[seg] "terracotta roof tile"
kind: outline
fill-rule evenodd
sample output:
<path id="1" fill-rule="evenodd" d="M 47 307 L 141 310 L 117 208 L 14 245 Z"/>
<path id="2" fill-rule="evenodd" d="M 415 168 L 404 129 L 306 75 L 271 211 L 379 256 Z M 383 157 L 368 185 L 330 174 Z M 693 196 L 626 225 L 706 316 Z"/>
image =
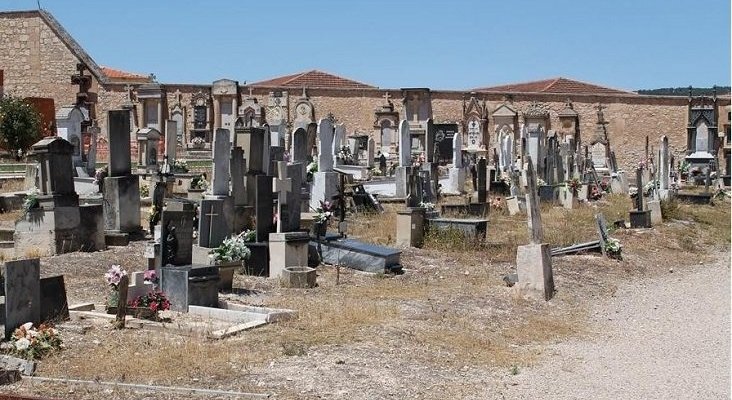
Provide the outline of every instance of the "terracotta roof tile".
<path id="1" fill-rule="evenodd" d="M 364 83 L 316 70 L 309 71 L 275 78 L 253 83 L 249 86 L 283 87 L 284 88 L 300 88 L 304 87 L 311 88 L 377 88 Z"/>
<path id="2" fill-rule="evenodd" d="M 146 75 L 128 72 L 104 66 L 102 66 L 101 69 L 104 74 L 111 80 L 116 81 L 123 80 L 127 81 L 146 82 L 151 82 L 149 75 Z"/>
<path id="3" fill-rule="evenodd" d="M 526 93 L 548 93 L 571 94 L 619 94 L 628 95 L 637 93 L 615 89 L 561 77 L 557 78 L 535 81 L 479 88 L 473 90 L 480 91 L 505 92 Z"/>

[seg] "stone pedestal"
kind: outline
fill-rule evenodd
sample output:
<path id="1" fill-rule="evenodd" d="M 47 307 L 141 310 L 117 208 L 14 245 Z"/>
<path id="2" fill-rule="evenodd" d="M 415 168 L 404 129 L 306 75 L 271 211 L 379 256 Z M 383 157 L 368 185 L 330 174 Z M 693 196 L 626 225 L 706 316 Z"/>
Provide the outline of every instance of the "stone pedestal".
<path id="1" fill-rule="evenodd" d="M 465 170 L 462 168 L 449 168 L 449 176 L 448 187 L 446 193 L 454 194 L 458 194 L 462 193 L 464 188 L 465 182 Z"/>
<path id="2" fill-rule="evenodd" d="M 307 267 L 308 263 L 308 244 L 310 239 L 308 234 L 304 232 L 288 232 L 284 233 L 269 233 L 269 254 L 270 258 L 269 267 L 269 277 L 281 278 L 285 268 L 290 267 Z"/>
<path id="3" fill-rule="evenodd" d="M 104 199 L 103 203 L 105 220 L 105 229 L 111 231 L 116 231 L 126 233 L 138 232 L 142 229 L 140 223 L 140 203 L 139 178 L 135 175 L 126 175 L 128 176 L 110 177 L 104 178 Z"/>
<path id="4" fill-rule="evenodd" d="M 516 260 L 518 279 L 518 283 L 514 286 L 514 290 L 518 295 L 541 298 L 545 300 L 549 300 L 553 297 L 554 289 L 554 285 L 550 249 L 548 244 L 543 243 L 541 244 L 531 244 L 518 246 Z"/>
<path id="5" fill-rule="evenodd" d="M 520 203 L 517 197 L 515 196 L 509 196 L 511 197 L 506 197 L 506 201 L 507 209 L 509 213 L 511 216 L 519 214 L 521 211 Z"/>
<path id="6" fill-rule="evenodd" d="M 395 197 L 400 198 L 406 198 L 408 193 L 408 178 L 410 171 L 410 167 L 402 167 L 400 166 L 395 169 L 395 182 L 396 188 L 395 193 Z"/>
<path id="7" fill-rule="evenodd" d="M 652 225 L 658 225 L 663 222 L 660 201 L 658 200 L 651 200 L 647 202 L 648 211 L 650 211 L 650 219 Z"/>
<path id="8" fill-rule="evenodd" d="M 572 209 L 578 206 L 578 201 L 573 191 L 566 187 L 560 187 L 559 192 L 559 198 L 560 202 L 565 209 Z"/>
<path id="9" fill-rule="evenodd" d="M 314 174 L 311 194 L 310 207 L 314 210 L 320 207 L 320 201 L 331 201 L 333 197 L 338 195 L 338 173 L 334 172 L 317 172 Z"/>
<path id="10" fill-rule="evenodd" d="M 644 210 L 642 211 L 630 211 L 630 224 L 631 228 L 651 228 L 651 210 Z"/>
<path id="11" fill-rule="evenodd" d="M 282 272 L 280 280 L 281 284 L 285 287 L 292 288 L 311 288 L 316 286 L 316 280 L 317 274 L 315 269 L 307 266 L 301 266 L 299 267 L 286 267 Z"/>
<path id="12" fill-rule="evenodd" d="M 32 253 L 35 256 L 41 255 L 48 256 L 78 251 L 82 248 L 83 238 L 79 231 L 81 217 L 78 207 L 56 207 L 50 210 L 40 209 L 32 209 L 20 218 L 15 224 L 14 242 L 15 256 L 21 258 L 29 257 Z"/>
<path id="13" fill-rule="evenodd" d="M 396 245 L 399 247 L 422 247 L 424 240 L 425 208 L 416 207 L 405 210 L 407 211 L 397 211 L 397 220 Z"/>

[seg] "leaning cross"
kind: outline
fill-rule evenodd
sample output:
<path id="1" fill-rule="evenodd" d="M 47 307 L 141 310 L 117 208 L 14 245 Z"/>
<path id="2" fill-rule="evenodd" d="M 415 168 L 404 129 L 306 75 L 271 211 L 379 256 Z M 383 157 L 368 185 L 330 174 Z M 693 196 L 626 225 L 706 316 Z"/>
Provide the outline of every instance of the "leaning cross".
<path id="1" fill-rule="evenodd" d="M 215 213 L 214 212 L 214 206 L 215 205 L 211 204 L 210 212 L 204 216 L 209 217 L 209 234 L 208 239 L 209 245 L 210 247 L 211 240 L 213 233 L 213 223 L 214 217 L 220 215 Z"/>
<path id="2" fill-rule="evenodd" d="M 282 233 L 282 205 L 287 203 L 287 198 L 286 194 L 292 190 L 292 179 L 287 177 L 287 162 L 283 161 L 278 161 L 277 165 L 278 173 L 276 178 L 273 178 L 274 191 L 278 193 L 277 212 L 277 233 Z"/>

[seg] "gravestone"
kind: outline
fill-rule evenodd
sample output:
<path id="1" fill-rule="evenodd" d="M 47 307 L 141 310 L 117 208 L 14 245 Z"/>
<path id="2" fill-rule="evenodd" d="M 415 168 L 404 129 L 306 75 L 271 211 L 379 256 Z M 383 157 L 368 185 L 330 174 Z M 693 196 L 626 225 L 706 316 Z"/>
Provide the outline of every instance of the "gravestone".
<path id="1" fill-rule="evenodd" d="M 230 233 L 225 220 L 224 207 L 224 199 L 202 199 L 200 206 L 199 227 L 198 231 L 199 243 L 199 247 L 212 248 L 218 247 Z"/>
<path id="2" fill-rule="evenodd" d="M 481 204 L 487 202 L 487 165 L 485 157 L 481 157 L 478 161 L 476 166 L 477 170 L 477 202 Z"/>
<path id="3" fill-rule="evenodd" d="M 212 192 L 213 196 L 229 196 L 230 167 L 229 162 L 231 155 L 231 147 L 230 134 L 228 129 L 218 128 L 214 134 L 213 153 L 213 163 Z"/>
<path id="4" fill-rule="evenodd" d="M 302 128 L 297 128 L 293 134 L 293 138 L 291 152 L 292 156 L 291 158 L 293 163 L 300 163 L 302 171 L 301 175 L 303 180 L 306 178 L 306 169 L 308 162 L 308 156 L 307 131 Z"/>
<path id="5" fill-rule="evenodd" d="M 8 338 L 16 328 L 27 322 L 31 322 L 36 325 L 40 323 L 41 308 L 40 279 L 40 262 L 38 258 L 12 261 L 6 262 L 3 273 L 5 294 L 5 337 Z"/>
<path id="6" fill-rule="evenodd" d="M 599 142 L 592 145 L 591 150 L 591 158 L 593 166 L 597 169 L 607 168 L 607 147 L 603 142 Z"/>
<path id="7" fill-rule="evenodd" d="M 256 176 L 264 174 L 264 138 L 265 131 L 261 128 L 250 128 L 236 129 L 236 146 L 241 148 L 244 152 L 246 174 L 245 178 L 246 182 L 246 204 L 251 206 L 255 203 Z"/>
<path id="8" fill-rule="evenodd" d="M 301 164 L 297 163 L 287 166 L 287 175 L 291 180 L 292 190 L 288 191 L 286 195 L 286 206 L 281 218 L 282 222 L 283 232 L 296 231 L 300 229 L 301 213 L 301 188 L 303 179 L 299 173 L 302 168 Z"/>
<path id="9" fill-rule="evenodd" d="M 644 208 L 644 196 L 643 191 L 644 187 L 643 180 L 643 172 L 641 168 L 637 168 L 636 171 L 637 193 L 635 201 L 636 210 L 632 210 L 629 212 L 630 216 L 630 222 L 631 228 L 651 228 L 651 218 L 650 211 Z"/>
<path id="10" fill-rule="evenodd" d="M 172 165 L 175 163 L 177 151 L 178 137 L 178 126 L 176 121 L 172 120 L 167 120 L 166 124 L 165 141 L 165 156 L 169 164 Z"/>
<path id="11" fill-rule="evenodd" d="M 527 219 L 530 241 L 529 245 L 518 246 L 516 261 L 518 278 L 519 282 L 514 287 L 515 292 L 519 295 L 539 296 L 547 301 L 552 298 L 554 291 L 554 285 L 550 250 L 548 244 L 543 243 L 543 231 L 541 220 L 535 173 L 532 164 L 531 156 L 527 156 L 525 172 L 526 172 L 526 199 Z"/>
<path id="12" fill-rule="evenodd" d="M 218 291 L 220 278 L 218 267 L 201 265 L 184 265 L 182 266 L 165 266 L 161 268 L 161 290 L 167 294 L 170 302 L 172 311 L 187 312 L 189 305 L 195 305 L 207 307 L 218 307 Z"/>
<path id="13" fill-rule="evenodd" d="M 666 199 L 668 196 L 668 192 L 670 185 L 670 173 L 671 164 L 669 158 L 669 144 L 667 135 L 663 135 L 661 141 L 659 163 L 659 195 L 661 199 Z"/>
<path id="14" fill-rule="evenodd" d="M 172 230 L 175 239 L 176 247 L 172 261 L 166 260 L 163 256 L 163 264 L 182 265 L 191 264 L 192 260 L 193 232 L 195 213 L 194 204 L 174 201 L 169 201 L 167 207 L 161 212 L 161 254 L 164 256 L 170 252 L 169 246 L 172 244 L 169 238 Z"/>
<path id="15" fill-rule="evenodd" d="M 374 140 L 371 136 L 368 140 L 367 145 L 367 156 L 366 165 L 369 167 L 373 167 L 374 165 L 375 149 L 375 142 Z"/>
<path id="16" fill-rule="evenodd" d="M 462 136 L 459 134 L 454 134 L 452 141 L 452 166 L 449 171 L 449 185 L 447 189 L 447 193 L 462 193 L 465 183 L 465 169 L 463 168 L 462 155 Z"/>
<path id="17" fill-rule="evenodd" d="M 69 318 L 69 311 L 63 274 L 39 279 L 40 301 L 40 321 L 65 320 Z"/>
<path id="18" fill-rule="evenodd" d="M 238 147 L 233 147 L 230 151 L 229 167 L 231 180 L 231 195 L 232 195 L 235 207 L 244 206 L 246 205 L 246 189 L 245 185 L 246 161 L 244 158 L 244 151 Z"/>
<path id="19" fill-rule="evenodd" d="M 82 125 L 85 121 L 84 112 L 77 106 L 72 106 L 68 107 L 63 107 L 57 112 L 55 117 L 58 136 L 70 142 L 73 146 L 72 160 L 74 167 L 81 167 L 83 159 L 82 130 Z"/>
<path id="20" fill-rule="evenodd" d="M 108 112 L 109 148 L 114 150 L 109 153 L 109 176 L 104 179 L 104 201 L 105 229 L 126 234 L 141 231 L 140 220 L 140 203 L 139 178 L 131 173 L 130 136 L 130 119 L 128 110 L 113 110 Z"/>
<path id="21" fill-rule="evenodd" d="M 318 172 L 314 173 L 310 203 L 310 208 L 314 210 L 320 207 L 320 201 L 331 201 L 338 193 L 337 185 L 338 181 L 337 173 L 333 172 L 334 162 L 334 157 L 332 153 L 332 147 L 334 135 L 334 129 L 332 121 L 328 119 L 321 119 L 318 124 L 318 128 L 317 135 L 319 143 L 318 148 Z"/>
<path id="22" fill-rule="evenodd" d="M 284 161 L 279 161 L 277 165 L 277 176 L 273 180 L 273 188 L 276 193 L 277 191 L 277 212 L 276 216 L 277 222 L 276 233 L 280 233 L 290 230 L 288 229 L 283 229 L 283 212 L 286 206 L 288 198 L 287 194 L 293 191 L 292 179 L 288 178 L 287 169 L 287 163 Z"/>
<path id="23" fill-rule="evenodd" d="M 256 177 L 255 217 L 255 224 L 256 238 L 257 242 L 266 242 L 273 229 L 273 190 L 272 186 L 273 182 L 272 177 L 264 175 L 260 175 Z"/>
<path id="24" fill-rule="evenodd" d="M 395 196 L 399 198 L 406 198 L 408 189 L 408 168 L 412 166 L 411 149 L 411 139 L 409 122 L 405 120 L 400 121 L 398 134 L 399 136 L 399 163 L 395 173 L 395 181 L 396 187 Z"/>

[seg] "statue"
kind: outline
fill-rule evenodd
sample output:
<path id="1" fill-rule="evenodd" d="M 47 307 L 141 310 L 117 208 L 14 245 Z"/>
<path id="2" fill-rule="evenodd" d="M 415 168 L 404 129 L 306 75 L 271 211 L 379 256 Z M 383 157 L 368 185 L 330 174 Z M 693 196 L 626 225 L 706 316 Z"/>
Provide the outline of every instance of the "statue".
<path id="1" fill-rule="evenodd" d="M 162 265 L 174 264 L 178 249 L 178 241 L 175 232 L 176 228 L 168 223 L 167 230 L 167 234 L 165 238 L 165 251 L 163 255 Z"/>

